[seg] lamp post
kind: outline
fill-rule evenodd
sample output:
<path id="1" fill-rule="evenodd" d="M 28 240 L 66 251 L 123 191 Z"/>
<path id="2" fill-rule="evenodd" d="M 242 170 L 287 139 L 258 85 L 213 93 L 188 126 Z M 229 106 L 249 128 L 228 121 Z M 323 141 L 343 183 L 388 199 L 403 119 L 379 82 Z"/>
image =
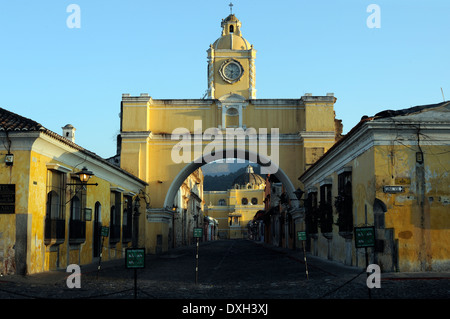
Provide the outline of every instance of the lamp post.
<path id="1" fill-rule="evenodd" d="M 140 211 L 139 213 L 140 204 L 140 200 L 138 195 L 137 195 L 134 201 L 133 220 L 133 228 L 132 241 L 132 245 L 135 249 L 136 248 L 138 247 L 138 243 L 139 223 L 139 219 Z"/>
<path id="2" fill-rule="evenodd" d="M 91 170 L 90 172 L 86 167 L 82 167 L 84 168 L 80 171 L 74 174 L 74 175 L 78 176 L 79 179 L 81 183 L 81 185 L 77 183 L 73 184 L 74 183 L 68 183 L 67 185 L 83 186 L 88 185 L 93 185 L 98 186 L 98 183 L 92 184 L 87 183 L 94 174 Z"/>
<path id="3" fill-rule="evenodd" d="M 81 189 L 81 190 L 85 189 L 85 186 L 90 185 L 98 186 L 98 183 L 89 184 L 88 182 L 91 177 L 95 175 L 94 174 L 91 170 L 90 172 L 86 167 L 82 167 L 84 168 L 80 171 L 76 173 L 73 174 L 77 176 L 78 176 L 79 179 L 81 183 L 68 183 L 65 185 L 77 186 L 81 186 L 81 188 L 77 188 L 76 186 L 75 190 L 75 194 Z"/>

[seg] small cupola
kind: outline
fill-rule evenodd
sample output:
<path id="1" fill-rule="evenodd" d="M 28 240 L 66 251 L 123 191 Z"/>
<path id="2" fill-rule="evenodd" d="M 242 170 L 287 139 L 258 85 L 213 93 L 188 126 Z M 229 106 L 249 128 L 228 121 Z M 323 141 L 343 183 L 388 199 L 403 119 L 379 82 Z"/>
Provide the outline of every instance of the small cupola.
<path id="1" fill-rule="evenodd" d="M 75 142 L 75 133 L 76 129 L 70 124 L 68 124 L 63 127 L 62 126 L 63 133 L 63 137 L 64 137 L 69 140 L 73 142 Z"/>
<path id="2" fill-rule="evenodd" d="M 241 23 L 236 17 L 234 14 L 230 14 L 229 16 L 222 20 L 221 24 L 222 30 L 222 36 L 225 36 L 231 34 L 238 36 L 241 36 L 241 32 L 240 29 L 242 24 Z"/>

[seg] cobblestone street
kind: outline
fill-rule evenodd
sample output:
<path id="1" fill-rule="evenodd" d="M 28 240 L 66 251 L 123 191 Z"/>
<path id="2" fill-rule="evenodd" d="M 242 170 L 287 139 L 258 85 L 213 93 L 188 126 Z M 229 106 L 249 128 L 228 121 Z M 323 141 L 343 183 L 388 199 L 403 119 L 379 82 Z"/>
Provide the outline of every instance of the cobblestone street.
<path id="1" fill-rule="evenodd" d="M 245 240 L 230 240 L 201 243 L 199 247 L 199 261 L 198 284 L 195 284 L 195 245 L 176 249 L 160 255 L 146 255 L 146 268 L 137 270 L 137 299 L 150 299 L 211 300 L 251 300 L 342 299 L 448 299 L 450 295 L 450 273 L 387 273 L 381 275 L 381 288 L 368 290 L 366 283 L 367 275 L 364 269 L 348 266 L 306 255 L 309 273 L 307 280 L 302 251 L 292 251 L 265 245 Z M 67 288 L 66 279 L 70 274 L 62 270 L 26 276 L 5 276 L 0 278 L 0 299 L 27 299 L 31 298 L 60 299 L 135 299 L 134 278 L 134 270 L 125 269 L 124 259 L 102 263 L 101 270 L 97 272 L 97 264 L 81 266 L 81 288 Z"/>

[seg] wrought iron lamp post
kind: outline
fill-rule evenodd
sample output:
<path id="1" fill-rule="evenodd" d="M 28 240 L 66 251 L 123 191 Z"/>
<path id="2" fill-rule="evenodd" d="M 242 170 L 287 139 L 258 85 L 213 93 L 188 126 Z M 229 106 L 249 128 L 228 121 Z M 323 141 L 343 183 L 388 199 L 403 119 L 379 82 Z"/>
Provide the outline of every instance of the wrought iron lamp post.
<path id="1" fill-rule="evenodd" d="M 140 200 L 138 195 L 137 195 L 134 201 L 133 220 L 133 227 L 132 242 L 132 246 L 135 248 L 139 247 L 138 246 L 139 223 L 139 218 L 140 214 L 139 210 L 140 206 Z"/>

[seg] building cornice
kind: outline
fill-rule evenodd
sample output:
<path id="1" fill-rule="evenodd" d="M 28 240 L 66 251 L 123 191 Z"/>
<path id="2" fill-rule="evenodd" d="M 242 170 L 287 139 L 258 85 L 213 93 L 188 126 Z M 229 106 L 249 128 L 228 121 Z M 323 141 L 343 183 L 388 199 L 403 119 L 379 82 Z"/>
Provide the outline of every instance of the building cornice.
<path id="1" fill-rule="evenodd" d="M 120 135 L 122 139 L 122 140 L 127 139 L 143 139 L 152 138 L 153 134 L 149 131 L 122 131 Z"/>
<path id="2" fill-rule="evenodd" d="M 312 184 L 311 179 L 315 179 L 313 183 L 319 182 L 334 172 L 338 171 L 348 163 L 374 146 L 391 145 L 396 142 L 400 145 L 418 145 L 417 136 L 420 127 L 420 133 L 427 134 L 427 139 L 420 142 L 424 145 L 450 145 L 450 140 L 449 136 L 450 128 L 448 122 L 441 121 L 417 122 L 394 120 L 389 120 L 368 118 L 359 123 L 345 136 L 331 148 L 315 163 L 298 178 L 305 184 Z M 440 135 L 444 130 L 448 133 Z"/>

